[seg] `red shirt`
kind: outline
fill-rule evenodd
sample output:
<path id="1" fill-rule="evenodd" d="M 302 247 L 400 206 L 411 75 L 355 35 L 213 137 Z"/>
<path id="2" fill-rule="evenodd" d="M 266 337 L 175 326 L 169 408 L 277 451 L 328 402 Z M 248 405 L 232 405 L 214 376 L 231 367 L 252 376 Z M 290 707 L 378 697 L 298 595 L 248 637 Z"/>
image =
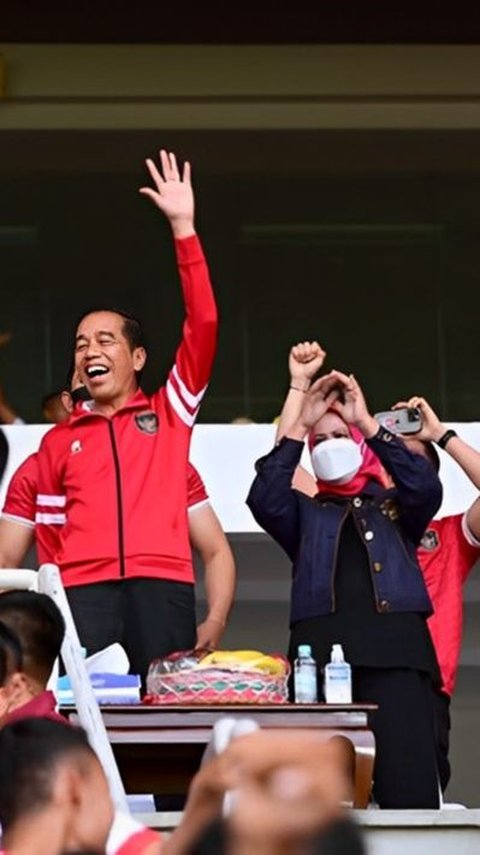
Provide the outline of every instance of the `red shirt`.
<path id="1" fill-rule="evenodd" d="M 463 605 L 462 586 L 480 555 L 480 545 L 468 530 L 465 515 L 455 515 L 432 521 L 423 538 L 418 551 L 418 557 L 434 610 L 433 614 L 427 621 L 437 655 L 443 681 L 443 691 L 451 695 L 454 689 L 461 647 L 463 622 Z"/>
<path id="2" fill-rule="evenodd" d="M 115 855 L 140 855 L 149 847 L 154 843 L 160 843 L 162 839 L 160 835 L 155 831 L 149 828 L 144 828 L 133 834 L 133 835 L 129 838 L 115 851 Z"/>
<path id="3" fill-rule="evenodd" d="M 4 726 L 28 718 L 44 718 L 60 722 L 68 726 L 67 720 L 56 711 L 56 700 L 54 695 L 51 691 L 45 690 L 25 704 L 9 713 L 4 722 Z"/>
<path id="4" fill-rule="evenodd" d="M 36 505 L 38 489 L 38 471 L 37 454 L 35 453 L 26 458 L 14 473 L 9 483 L 2 515 L 6 519 L 35 530 Z M 187 493 L 188 511 L 193 510 L 210 500 L 203 481 L 198 471 L 189 461 L 187 476 Z M 38 558 L 40 564 L 52 562 L 57 544 L 57 532 L 53 527 L 48 530 L 52 537 L 52 544 L 48 543 L 47 530 L 40 546 Z"/>
<path id="5" fill-rule="evenodd" d="M 68 421 L 56 426 L 44 436 L 38 454 L 38 488 L 36 518 L 36 537 L 40 556 L 53 552 L 49 558 L 60 567 L 65 587 L 133 577 L 151 577 L 193 583 L 194 579 L 187 521 L 187 464 L 192 428 L 209 379 L 216 345 L 217 315 L 207 267 L 198 237 L 174 241 L 186 310 L 183 337 L 166 384 L 148 398 L 140 388 L 111 418 L 97 413 L 87 404 L 79 405 Z"/>
<path id="6" fill-rule="evenodd" d="M 131 815 L 116 811 L 106 846 L 106 852 L 112 855 L 140 855 L 149 847 L 154 843 L 160 843 L 162 839 L 161 835 L 157 832 L 149 828 L 144 826 Z"/>

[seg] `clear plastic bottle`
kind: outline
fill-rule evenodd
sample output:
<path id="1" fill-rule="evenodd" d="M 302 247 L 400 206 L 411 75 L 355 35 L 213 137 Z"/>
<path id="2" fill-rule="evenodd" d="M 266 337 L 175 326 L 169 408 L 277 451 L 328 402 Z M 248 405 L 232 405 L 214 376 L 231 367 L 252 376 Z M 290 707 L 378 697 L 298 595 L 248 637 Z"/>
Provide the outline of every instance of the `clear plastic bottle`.
<path id="1" fill-rule="evenodd" d="M 332 648 L 330 662 L 326 665 L 324 670 L 325 678 L 324 691 L 326 703 L 330 703 L 347 704 L 352 703 L 352 694 L 351 665 L 345 662 L 343 649 L 341 644 L 334 644 Z"/>
<path id="2" fill-rule="evenodd" d="M 298 656 L 294 662 L 294 681 L 295 703 L 302 704 L 316 703 L 318 698 L 317 691 L 317 669 L 316 662 L 312 656 L 311 645 L 298 645 Z"/>

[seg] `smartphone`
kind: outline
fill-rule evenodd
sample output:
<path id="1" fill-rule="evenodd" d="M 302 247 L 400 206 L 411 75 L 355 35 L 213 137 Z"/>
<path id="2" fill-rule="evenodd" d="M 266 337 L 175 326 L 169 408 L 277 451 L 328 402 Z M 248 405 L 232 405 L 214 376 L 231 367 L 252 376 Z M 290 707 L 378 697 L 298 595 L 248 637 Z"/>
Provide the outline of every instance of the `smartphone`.
<path id="1" fill-rule="evenodd" d="M 374 417 L 379 423 L 383 427 L 395 434 L 417 434 L 422 428 L 423 423 L 421 412 L 418 407 L 404 407 L 399 409 L 376 413 Z"/>

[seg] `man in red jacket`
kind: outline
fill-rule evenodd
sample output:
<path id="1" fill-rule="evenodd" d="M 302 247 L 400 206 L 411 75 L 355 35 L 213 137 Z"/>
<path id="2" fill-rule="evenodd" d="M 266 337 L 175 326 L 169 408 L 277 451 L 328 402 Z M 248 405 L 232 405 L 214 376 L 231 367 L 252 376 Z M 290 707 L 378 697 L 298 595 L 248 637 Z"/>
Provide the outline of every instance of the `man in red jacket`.
<path id="1" fill-rule="evenodd" d="M 161 171 L 151 159 L 146 162 L 155 187 L 141 189 L 163 212 L 171 224 L 186 310 L 183 337 L 165 386 L 147 397 L 137 383 L 147 357 L 140 324 L 130 316 L 114 310 L 93 311 L 84 315 L 77 327 L 75 343 L 75 369 L 94 402 L 79 404 L 68 421 L 53 428 L 43 439 L 38 455 L 38 490 L 36 516 L 36 538 L 40 552 L 43 540 L 57 542 L 52 556 L 60 568 L 80 638 L 90 654 L 116 640 L 124 643 L 133 671 L 145 675 L 151 660 L 177 649 L 189 648 L 195 644 L 194 581 L 187 522 L 187 464 L 192 428 L 209 379 L 216 346 L 217 313 L 206 262 L 194 226 L 194 201 L 188 162 L 180 175 L 174 154 L 161 151 Z"/>

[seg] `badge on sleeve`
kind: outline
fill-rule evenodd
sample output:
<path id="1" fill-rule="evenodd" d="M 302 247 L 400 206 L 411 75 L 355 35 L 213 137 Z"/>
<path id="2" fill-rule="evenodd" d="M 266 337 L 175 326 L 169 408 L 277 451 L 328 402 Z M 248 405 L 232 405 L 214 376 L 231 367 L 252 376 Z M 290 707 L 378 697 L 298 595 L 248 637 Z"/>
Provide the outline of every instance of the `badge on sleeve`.
<path id="1" fill-rule="evenodd" d="M 137 414 L 134 416 L 135 422 L 139 430 L 144 433 L 150 435 L 157 433 L 159 425 L 159 420 L 157 414 L 152 411 L 146 411 Z"/>

